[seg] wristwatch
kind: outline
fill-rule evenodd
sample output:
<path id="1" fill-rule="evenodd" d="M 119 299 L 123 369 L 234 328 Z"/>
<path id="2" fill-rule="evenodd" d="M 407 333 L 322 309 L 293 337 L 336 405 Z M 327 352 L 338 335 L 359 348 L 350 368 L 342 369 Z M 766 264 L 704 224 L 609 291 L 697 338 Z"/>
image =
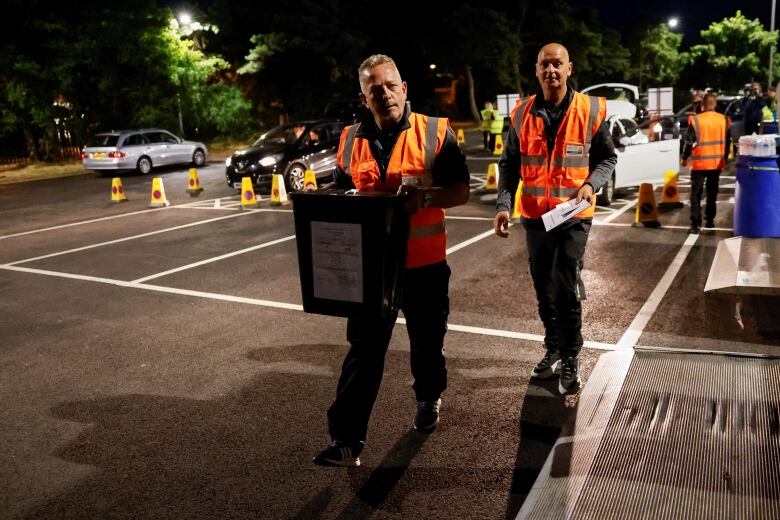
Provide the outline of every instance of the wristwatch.
<path id="1" fill-rule="evenodd" d="M 428 207 L 429 207 L 433 199 L 433 193 L 427 190 L 424 194 L 424 200 L 423 207 L 427 208 Z"/>

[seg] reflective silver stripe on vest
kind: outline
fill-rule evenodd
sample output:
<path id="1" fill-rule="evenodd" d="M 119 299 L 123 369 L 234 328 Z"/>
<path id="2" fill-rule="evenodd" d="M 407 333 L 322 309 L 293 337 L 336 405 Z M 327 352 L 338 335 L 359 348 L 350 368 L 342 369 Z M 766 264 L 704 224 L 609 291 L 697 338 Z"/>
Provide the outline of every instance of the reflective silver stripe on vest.
<path id="1" fill-rule="evenodd" d="M 589 96 L 590 108 L 589 116 L 588 125 L 586 129 L 585 146 L 585 153 L 586 159 L 590 149 L 593 136 L 593 127 L 599 114 L 599 97 Z"/>
<path id="2" fill-rule="evenodd" d="M 577 194 L 578 188 L 572 188 L 558 187 L 556 188 L 551 188 L 550 193 L 551 197 L 564 198 L 569 198 Z"/>
<path id="3" fill-rule="evenodd" d="M 424 153 L 424 167 L 427 172 L 431 172 L 433 167 L 436 153 L 437 141 L 438 125 L 439 117 L 428 117 L 427 120 L 426 132 L 423 155 Z"/>
<path id="4" fill-rule="evenodd" d="M 514 128 L 518 137 L 519 137 L 525 108 L 530 98 L 531 97 L 527 97 L 522 99 L 519 109 L 516 113 L 515 122 Z"/>
<path id="5" fill-rule="evenodd" d="M 720 159 L 724 158 L 724 154 L 716 154 L 714 155 L 693 155 L 691 156 L 691 160 L 695 161 L 699 160 Z"/>
<path id="6" fill-rule="evenodd" d="M 725 141 L 723 140 L 719 140 L 717 141 L 709 141 L 697 143 L 699 147 L 700 146 L 723 145 L 725 145 Z"/>
<path id="7" fill-rule="evenodd" d="M 584 168 L 589 166 L 589 157 L 585 156 L 576 156 L 572 157 L 553 157 L 553 167 L 565 167 Z"/>
<path id="8" fill-rule="evenodd" d="M 347 175 L 351 175 L 350 168 L 351 161 L 354 144 L 355 137 L 358 130 L 360 126 L 360 123 L 350 126 L 348 129 L 343 151 L 342 160 L 344 163 L 343 170 Z"/>
<path id="9" fill-rule="evenodd" d="M 694 115 L 693 117 L 694 131 L 697 139 L 697 141 L 700 135 L 700 126 L 698 118 L 698 116 Z"/>
<path id="10" fill-rule="evenodd" d="M 409 234 L 409 238 L 417 239 L 421 238 L 425 238 L 437 235 L 443 233 L 445 230 L 445 224 L 443 221 L 438 223 L 427 226 L 414 226 L 410 227 Z"/>
<path id="11" fill-rule="evenodd" d="M 521 158 L 521 166 L 542 166 L 546 164 L 547 160 L 546 156 L 533 156 L 521 155 L 520 160 Z"/>
<path id="12" fill-rule="evenodd" d="M 522 194 L 527 196 L 538 197 L 546 196 L 546 188 L 539 186 L 529 186 L 523 183 L 522 190 Z"/>

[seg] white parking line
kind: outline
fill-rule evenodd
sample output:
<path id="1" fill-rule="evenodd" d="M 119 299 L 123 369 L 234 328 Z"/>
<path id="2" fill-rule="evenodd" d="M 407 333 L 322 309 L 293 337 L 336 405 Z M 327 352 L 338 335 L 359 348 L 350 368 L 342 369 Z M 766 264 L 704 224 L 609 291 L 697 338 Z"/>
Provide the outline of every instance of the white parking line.
<path id="1" fill-rule="evenodd" d="M 608 223 L 614 220 L 618 217 L 626 212 L 637 204 L 637 199 L 634 199 L 626 204 L 621 208 L 599 222 Z M 595 224 L 595 218 L 594 221 Z"/>
<path id="2" fill-rule="evenodd" d="M 172 294 L 265 307 L 298 311 L 303 311 L 303 305 L 252 298 L 243 297 L 169 287 L 90 276 L 8 265 L 0 265 L 0 269 L 70 279 L 100 283 L 135 289 Z M 483 336 L 490 336 L 538 342 L 542 342 L 544 338 L 540 335 L 511 331 L 460 325 L 450 323 L 447 328 L 452 331 Z M 616 346 L 611 344 L 586 341 L 583 347 L 602 350 L 615 350 Z M 405 318 L 398 318 L 397 323 L 406 325 Z"/>
<path id="3" fill-rule="evenodd" d="M 94 248 L 118 243 L 159 234 L 191 227 L 218 221 L 242 216 L 261 211 L 262 210 L 252 210 L 241 213 L 218 217 L 154 231 L 113 240 L 90 245 L 40 256 L 17 261 L 6 264 L 6 266 L 11 266 L 34 261 L 86 250 Z"/>
<path id="4" fill-rule="evenodd" d="M 494 229 L 489 230 L 469 239 L 462 242 L 451 247 L 446 250 L 446 254 L 449 255 L 476 242 L 477 242 L 487 237 L 495 234 Z"/>
<path id="5" fill-rule="evenodd" d="M 689 234 L 682 246 L 651 294 L 617 344 L 617 349 L 622 349 L 631 348 L 636 345 L 644 330 L 675 278 L 699 236 L 698 234 Z"/>
<path id="6" fill-rule="evenodd" d="M 295 238 L 295 234 L 282 238 L 225 254 L 186 265 L 166 271 L 137 279 L 130 282 L 135 284 L 145 282 L 152 279 L 158 278 L 211 263 L 242 254 L 250 252 L 285 242 Z"/>

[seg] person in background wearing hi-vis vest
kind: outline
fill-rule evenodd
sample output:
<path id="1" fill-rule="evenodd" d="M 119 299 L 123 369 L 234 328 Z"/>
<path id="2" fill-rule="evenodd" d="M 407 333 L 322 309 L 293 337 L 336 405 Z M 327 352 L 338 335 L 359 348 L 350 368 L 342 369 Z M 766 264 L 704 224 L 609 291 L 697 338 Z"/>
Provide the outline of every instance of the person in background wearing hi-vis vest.
<path id="1" fill-rule="evenodd" d="M 466 204 L 469 198 L 469 172 L 463 155 L 447 119 L 431 117 L 411 112 L 407 106 L 407 86 L 390 56 L 378 55 L 369 56 L 359 67 L 360 100 L 371 111 L 362 121 L 343 130 L 339 146 L 334 181 L 336 187 L 361 191 L 393 191 L 406 198 L 406 208 L 411 215 L 407 254 L 401 301 L 410 341 L 410 360 L 416 400 L 415 430 L 429 432 L 437 427 L 442 394 L 447 386 L 447 372 L 444 354 L 444 339 L 449 311 L 448 289 L 450 272 L 446 259 L 445 208 Z M 327 414 L 331 443 L 314 458 L 314 464 L 329 466 L 357 466 L 366 438 L 369 419 L 382 380 L 385 356 L 397 316 L 397 310 L 385 319 L 362 315 L 350 316 L 347 321 L 347 338 L 351 347 L 344 360 L 335 399 Z"/>
<path id="2" fill-rule="evenodd" d="M 502 134 L 503 128 L 503 118 L 498 110 L 494 108 L 492 102 L 486 101 L 484 105 L 485 108 L 481 111 L 481 128 L 483 136 L 484 149 L 491 152 L 495 149 L 496 135 Z"/>
<path id="3" fill-rule="evenodd" d="M 543 358 L 533 369 L 531 377 L 545 379 L 560 376 L 558 388 L 561 394 L 576 392 L 581 384 L 578 355 L 583 345 L 581 330 L 582 301 L 586 297 L 581 275 L 586 244 L 594 213 L 595 192 L 611 178 L 618 158 L 606 123 L 606 99 L 579 94 L 566 82 L 573 70 L 567 49 L 560 44 L 552 43 L 543 47 L 538 54 L 535 70 L 543 94 L 523 98 L 511 114 L 508 141 L 499 163 L 499 190 L 494 221 L 494 230 L 498 236 L 505 238 L 509 235 L 508 227 L 513 200 L 519 181 L 523 181 L 521 197 L 521 219 L 526 236 L 530 268 L 538 304 L 538 312 L 545 329 L 544 345 L 546 352 Z M 591 201 L 590 207 L 557 227 L 546 232 L 542 218 L 543 213 L 570 199 Z M 518 302 L 528 301 L 523 297 L 517 297 Z"/>
<path id="4" fill-rule="evenodd" d="M 701 201 L 704 185 L 706 180 L 706 206 L 704 227 L 713 229 L 716 212 L 716 206 L 719 188 L 719 176 L 726 162 L 730 139 L 729 130 L 730 123 L 727 117 L 715 111 L 718 99 L 714 93 L 707 93 L 702 101 L 703 113 L 689 116 L 689 125 L 681 163 L 683 167 L 687 166 L 689 157 L 691 161 L 691 225 L 688 233 L 699 234 L 702 222 L 701 209 Z"/>

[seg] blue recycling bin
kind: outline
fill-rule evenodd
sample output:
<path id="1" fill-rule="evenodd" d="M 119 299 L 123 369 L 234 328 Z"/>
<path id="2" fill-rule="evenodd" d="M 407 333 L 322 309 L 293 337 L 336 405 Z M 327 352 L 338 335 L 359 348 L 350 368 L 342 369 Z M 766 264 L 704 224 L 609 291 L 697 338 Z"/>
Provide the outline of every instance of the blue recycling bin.
<path id="1" fill-rule="evenodd" d="M 778 121 L 764 121 L 760 123 L 760 134 L 778 134 Z"/>
<path id="2" fill-rule="evenodd" d="M 748 237 L 780 237 L 780 169 L 778 165 L 778 155 L 764 157 L 744 156 L 738 156 L 734 213 L 734 235 Z"/>

